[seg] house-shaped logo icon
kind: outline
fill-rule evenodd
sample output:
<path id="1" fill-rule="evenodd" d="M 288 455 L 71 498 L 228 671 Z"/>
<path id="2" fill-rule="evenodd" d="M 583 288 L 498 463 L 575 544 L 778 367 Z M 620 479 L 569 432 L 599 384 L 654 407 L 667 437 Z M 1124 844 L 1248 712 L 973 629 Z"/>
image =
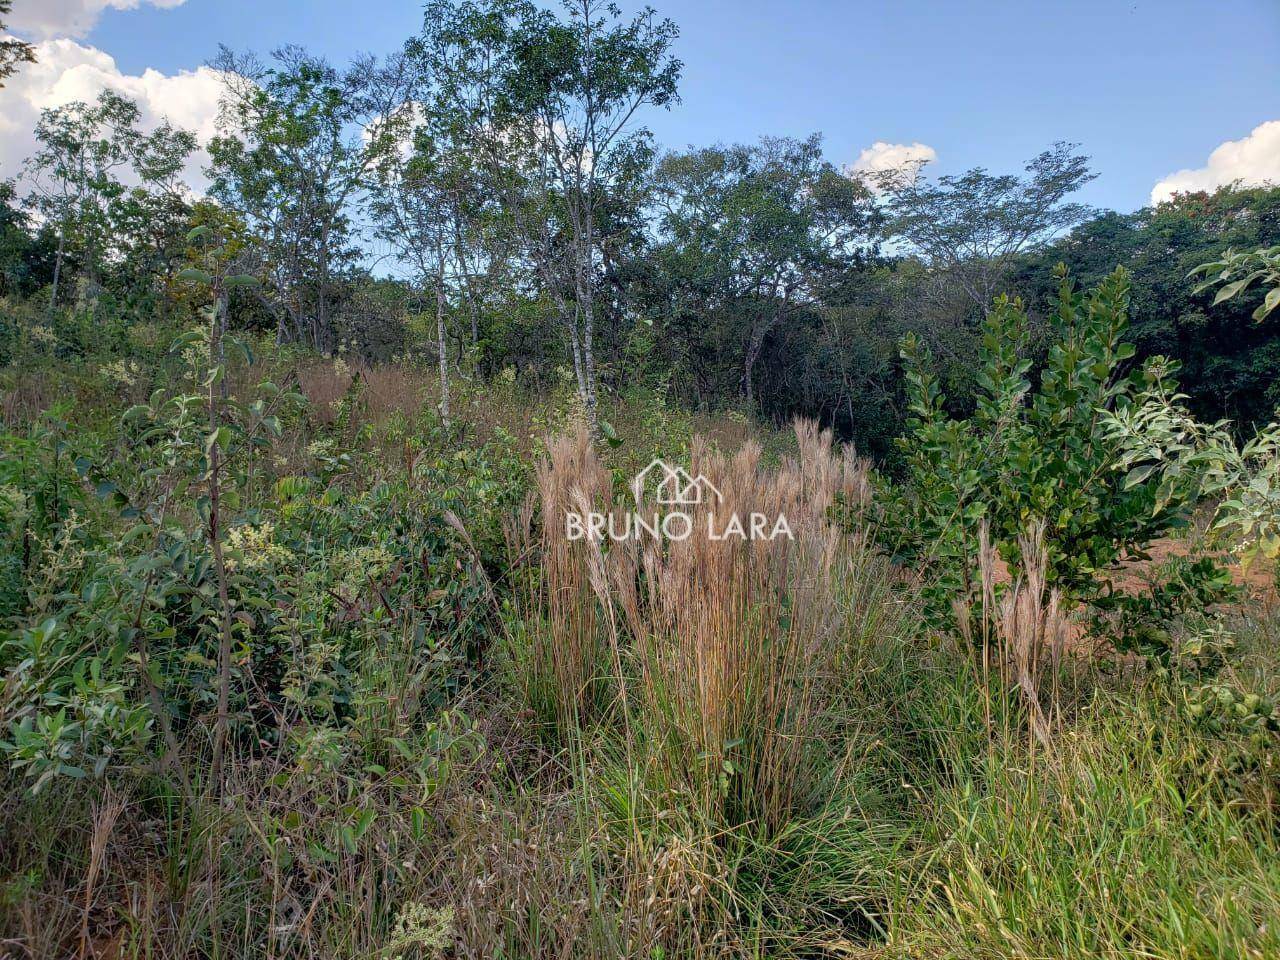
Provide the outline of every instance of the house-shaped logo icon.
<path id="1" fill-rule="evenodd" d="M 681 467 L 669 465 L 660 459 L 656 459 L 634 477 L 632 488 L 637 501 L 644 499 L 645 487 L 656 481 L 656 494 L 654 498 L 659 505 L 692 505 L 702 503 L 708 494 L 713 495 L 717 502 L 723 499 L 721 492 L 703 474 L 694 477 Z"/>

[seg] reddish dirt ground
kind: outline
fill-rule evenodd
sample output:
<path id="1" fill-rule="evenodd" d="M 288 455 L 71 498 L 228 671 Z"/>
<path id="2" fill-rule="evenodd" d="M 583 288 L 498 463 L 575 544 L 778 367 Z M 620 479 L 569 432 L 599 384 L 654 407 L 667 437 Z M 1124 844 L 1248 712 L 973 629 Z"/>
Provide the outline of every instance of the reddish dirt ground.
<path id="1" fill-rule="evenodd" d="M 1126 592 L 1138 593 L 1149 588 L 1163 565 L 1173 558 L 1193 554 L 1196 549 L 1195 544 L 1185 540 L 1163 538 L 1152 543 L 1146 551 L 1151 559 L 1120 563 L 1116 569 L 1114 580 L 1117 587 Z M 1223 562 L 1231 574 L 1234 582 L 1243 588 L 1246 598 L 1270 605 L 1278 600 L 1276 573 L 1268 564 L 1256 563 L 1246 571 L 1232 557 L 1216 552 L 1211 554 Z"/>
<path id="2" fill-rule="evenodd" d="M 1230 555 L 1206 550 L 1194 540 L 1163 538 L 1151 543 L 1146 550 L 1149 559 L 1122 561 L 1112 569 L 1111 578 L 1118 590 L 1136 596 L 1159 582 L 1162 567 L 1174 557 L 1209 554 L 1218 558 L 1230 572 L 1234 582 L 1243 588 L 1244 602 L 1261 604 L 1266 609 L 1280 602 L 1276 573 L 1270 564 L 1256 563 L 1246 572 Z M 1110 647 L 1108 642 L 1090 635 L 1088 626 L 1078 612 L 1070 618 L 1065 644 L 1067 651 L 1092 656 Z M 997 582 L 1006 583 L 1012 582 L 1008 568 L 1002 559 L 997 558 Z"/>

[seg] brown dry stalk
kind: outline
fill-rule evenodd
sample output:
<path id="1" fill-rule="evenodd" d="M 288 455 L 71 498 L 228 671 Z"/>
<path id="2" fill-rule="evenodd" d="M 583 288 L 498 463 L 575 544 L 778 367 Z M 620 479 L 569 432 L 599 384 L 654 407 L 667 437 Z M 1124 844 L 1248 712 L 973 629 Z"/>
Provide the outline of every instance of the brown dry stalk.
<path id="1" fill-rule="evenodd" d="M 1059 661 L 1067 630 L 1067 619 L 1061 608 L 1059 592 L 1047 586 L 1047 554 L 1044 542 L 1044 523 L 1037 520 L 1019 540 L 1021 563 L 1010 588 L 997 599 L 998 556 L 990 537 L 988 524 L 985 520 L 980 524 L 977 556 L 980 620 L 975 623 L 968 604 L 958 600 L 955 607 L 961 634 L 972 644 L 981 646 L 984 681 L 994 658 L 1005 683 L 1016 686 L 1028 709 L 1032 732 L 1043 747 L 1050 746 L 1050 725 L 1042 705 L 1039 678 L 1046 661 L 1056 665 Z"/>
<path id="2" fill-rule="evenodd" d="M 611 475 L 599 462 L 585 427 L 580 425 L 576 431 L 550 440 L 546 457 L 538 465 L 536 475 L 544 521 L 540 543 L 541 574 L 537 607 L 528 623 L 528 647 L 522 672 L 527 694 L 539 701 L 549 698 L 558 721 L 573 721 L 585 714 L 593 699 L 604 647 L 601 614 L 591 582 L 594 547 L 584 540 L 572 541 L 565 535 L 564 518 L 569 511 L 606 509 L 611 497 Z"/>
<path id="3" fill-rule="evenodd" d="M 633 717 L 669 781 L 684 782 L 707 805 L 719 802 L 726 773 L 732 781 L 726 801 L 742 817 L 778 827 L 806 786 L 807 757 L 819 731 L 829 669 L 840 636 L 838 586 L 849 571 L 848 542 L 827 516 L 838 496 L 858 508 L 869 499 L 868 467 L 848 450 L 835 449 L 830 434 L 803 420 L 796 425 L 799 455 L 770 468 L 762 465 L 760 447 L 750 441 L 728 458 L 697 437 L 692 444 L 690 474 L 705 476 L 721 494 L 681 508 L 692 519 L 693 534 L 684 539 L 633 538 L 617 541 L 569 540 L 564 525 L 565 511 L 650 514 L 665 512 L 659 505 L 613 497 L 609 474 L 601 466 L 585 431 L 552 440 L 537 475 L 544 519 L 542 545 L 545 632 L 531 638 L 532 662 L 556 680 L 561 710 L 582 709 L 586 690 L 609 652 L 629 726 Z M 794 537 L 748 540 L 706 536 L 708 521 L 723 529 L 726 517 L 785 517 Z"/>
<path id="4" fill-rule="evenodd" d="M 90 915 L 98 881 L 105 858 L 107 843 L 125 804 L 108 786 L 102 801 L 94 806 L 92 819 L 93 829 L 91 838 L 89 862 L 86 873 L 79 948 L 79 957 L 86 959 L 95 955 L 90 940 Z"/>

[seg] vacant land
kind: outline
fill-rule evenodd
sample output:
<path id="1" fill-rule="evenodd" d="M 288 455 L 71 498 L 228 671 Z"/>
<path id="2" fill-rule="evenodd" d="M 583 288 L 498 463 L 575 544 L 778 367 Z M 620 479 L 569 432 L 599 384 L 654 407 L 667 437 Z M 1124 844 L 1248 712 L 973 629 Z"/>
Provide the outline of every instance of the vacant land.
<path id="1" fill-rule="evenodd" d="M 1266 956 L 1280 948 L 1274 753 L 1277 621 L 1272 607 L 1242 595 L 1160 607 L 1167 652 L 1135 656 L 1123 612 L 1107 611 L 1107 643 L 1085 655 L 1068 641 L 1089 608 L 1059 596 L 1033 551 L 985 562 L 975 539 L 962 628 L 927 615 L 934 570 L 908 553 L 880 501 L 895 494 L 869 466 L 810 425 L 775 433 L 738 418 L 696 418 L 638 395 L 608 408 L 615 444 L 594 442 L 575 424 L 571 393 L 536 396 L 494 383 L 455 396 L 453 429 L 440 428 L 431 370 L 278 357 L 266 346 L 251 365 L 232 364 L 227 405 L 241 416 L 221 494 L 236 510 L 221 536 L 231 643 L 225 660 L 219 578 L 209 550 L 204 421 L 188 425 L 182 402 L 152 397 L 150 383 L 116 384 L 91 367 L 47 368 L 42 387 L 64 400 L 37 414 L 17 372 L 6 444 L 10 612 L 20 626 L 7 639 L 3 924 L 15 956 L 696 956 Z M 630 509 L 630 478 L 656 454 L 706 475 L 735 507 L 788 515 L 795 540 L 601 544 L 566 540 L 555 517 L 569 508 Z M 1137 598 L 1189 580 L 1202 536 L 1183 530 L 1118 579 Z M 181 382 L 182 369 L 167 365 L 154 382 Z M 220 677 L 229 676 L 225 723 L 220 722 Z"/>
<path id="2" fill-rule="evenodd" d="M 674 21 L 592 0 L 426 0 L 420 24 L 385 54 L 335 63 L 296 44 L 189 61 L 200 24 L 235 37 L 238 0 L 0 3 L 0 960 L 617 960 L 997 960 L 1269 960 L 1280 956 L 1280 197 L 1276 120 L 1214 150 L 1203 168 L 1146 174 L 1132 147 L 1174 130 L 1183 156 L 1201 118 L 1172 92 L 1213 107 L 1211 131 L 1256 103 L 1245 50 L 1275 70 L 1259 2 L 1195 23 L 1197 48 L 1173 34 L 1179 5 L 1057 16 L 959 3 L 898 31 L 911 82 L 840 86 L 840 123 L 918 123 L 878 100 L 971 106 L 950 147 L 884 142 L 835 158 L 817 134 L 664 149 L 648 123 L 679 104 L 685 45 Z M 1079 143 L 1050 142 L 1027 162 L 1006 152 L 1039 118 L 993 116 L 1011 98 L 961 86 L 964 51 L 995 51 L 1013 68 L 994 72 L 1065 128 L 1102 131 L 1105 179 Z M 847 17 L 867 37 L 898 4 L 734 4 L 732 27 L 770 16 L 769 55 L 786 54 L 796 21 L 815 45 Z M 88 41 L 156 43 L 148 29 L 93 32 L 99 15 L 172 24 L 174 74 L 130 75 Z M 754 113 L 807 70 L 833 89 L 832 62 L 793 53 L 787 63 L 749 62 L 732 108 Z M 305 17 L 246 16 L 252 30 L 309 35 L 352 5 L 307 3 Z M 987 129 L 993 167 L 955 168 Z M 818 92 L 811 84 L 777 120 L 790 132 Z M 725 63 L 759 49 L 714 29 Z M 197 134 L 162 116 L 176 100 Z"/>

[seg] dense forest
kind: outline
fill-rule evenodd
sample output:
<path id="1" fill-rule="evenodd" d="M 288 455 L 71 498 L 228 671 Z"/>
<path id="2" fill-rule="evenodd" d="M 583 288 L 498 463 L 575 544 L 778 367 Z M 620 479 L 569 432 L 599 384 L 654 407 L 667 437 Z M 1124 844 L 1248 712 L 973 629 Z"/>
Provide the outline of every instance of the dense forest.
<path id="1" fill-rule="evenodd" d="M 0 957 L 851 957 L 1258 958 L 1280 955 L 1280 625 L 1275 606 L 1280 510 L 1280 186 L 1234 184 L 1121 214 L 1078 201 L 1095 174 L 1084 145 L 1052 142 L 1020 170 L 937 175 L 923 162 L 871 173 L 831 163 L 820 135 L 669 149 L 645 125 L 656 111 L 680 109 L 675 22 L 586 0 L 549 8 L 524 0 L 427 0 L 420 30 L 392 54 L 336 64 L 294 45 L 261 54 L 222 47 L 210 60 L 225 85 L 214 139 L 144 118 L 121 92 L 44 110 L 23 170 L 0 193 Z M 674 501 L 644 487 L 654 463 L 715 495 Z M 32 64 L 32 45 L 0 41 L 0 83 Z M 673 512 L 694 535 L 671 536 Z"/>

